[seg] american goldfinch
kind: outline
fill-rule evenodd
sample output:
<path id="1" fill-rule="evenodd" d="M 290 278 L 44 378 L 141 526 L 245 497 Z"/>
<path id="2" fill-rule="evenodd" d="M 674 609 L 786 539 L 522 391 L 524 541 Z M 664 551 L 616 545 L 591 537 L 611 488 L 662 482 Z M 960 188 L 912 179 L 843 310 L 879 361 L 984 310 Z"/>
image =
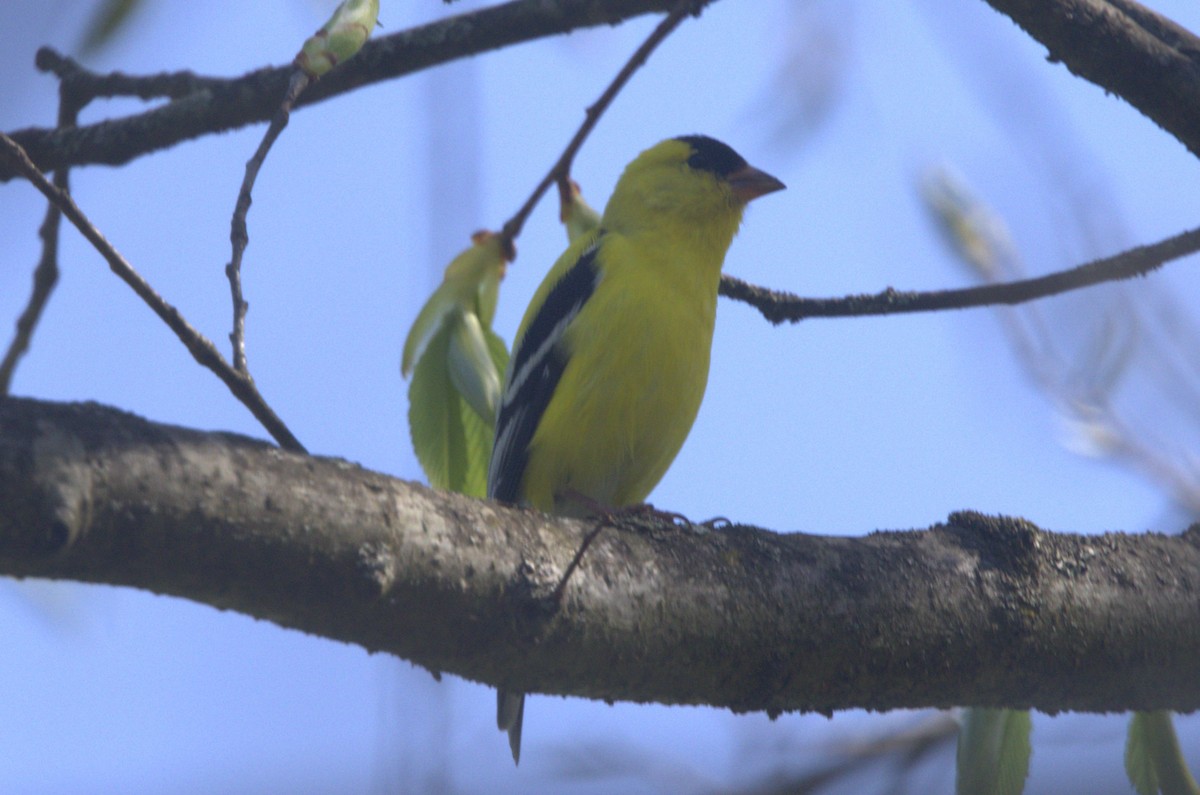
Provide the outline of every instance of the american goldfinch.
<path id="1" fill-rule="evenodd" d="M 727 145 L 706 136 L 692 135 L 666 140 L 640 154 L 622 174 L 596 228 L 574 239 L 537 289 L 520 325 L 505 378 L 488 476 L 488 497 L 562 515 L 587 516 L 589 504 L 617 508 L 641 503 L 657 484 L 684 443 L 697 414 L 706 386 L 721 267 L 749 200 L 785 188 L 781 181 L 755 168 Z M 519 761 L 524 693 L 498 691 L 498 725 L 508 733 L 514 761 Z"/>

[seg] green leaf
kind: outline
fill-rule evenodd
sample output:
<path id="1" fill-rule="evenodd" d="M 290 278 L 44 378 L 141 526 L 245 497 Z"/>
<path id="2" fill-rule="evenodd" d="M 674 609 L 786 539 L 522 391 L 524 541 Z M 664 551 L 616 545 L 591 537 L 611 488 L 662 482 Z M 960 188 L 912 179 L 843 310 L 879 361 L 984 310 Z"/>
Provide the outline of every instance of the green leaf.
<path id="1" fill-rule="evenodd" d="M 448 364 L 451 381 L 455 389 L 491 428 L 494 424 L 500 398 L 502 371 L 497 369 L 478 317 L 472 312 L 460 312 L 450 324 L 450 334 L 448 352 Z"/>
<path id="2" fill-rule="evenodd" d="M 488 346 L 490 354 L 496 367 L 498 373 L 502 374 L 502 383 L 505 378 L 510 356 L 507 346 L 501 337 L 489 328 L 485 328 L 484 333 Z"/>
<path id="3" fill-rule="evenodd" d="M 956 791 L 959 795 L 1019 795 L 1023 790 L 1028 773 L 1031 750 L 1030 740 L 1031 720 L 1029 711 L 971 708 L 964 711 L 958 739 Z"/>
<path id="4" fill-rule="evenodd" d="M 484 326 L 490 328 L 494 317 L 498 300 L 499 285 L 505 271 L 505 262 L 502 258 L 497 264 L 486 269 L 479 279 L 476 290 L 475 303 L 475 311 Z"/>
<path id="5" fill-rule="evenodd" d="M 486 496 L 487 471 L 493 440 L 493 424 L 482 418 L 455 389 L 449 372 L 449 350 L 453 324 L 446 324 L 430 341 L 415 368 L 409 390 L 409 427 L 414 450 L 431 486 L 481 498 Z M 507 366 L 508 353 L 502 340 L 491 330 L 485 328 L 484 333 L 489 352 L 499 373 Z"/>
<path id="6" fill-rule="evenodd" d="M 431 486 L 477 497 L 486 497 L 487 470 L 491 453 L 493 428 L 509 353 L 503 341 L 490 328 L 500 282 L 513 249 L 500 235 L 485 231 L 472 234 L 472 245 L 457 255 L 446 268 L 443 281 L 423 306 L 406 339 L 401 365 L 402 374 L 413 373 L 409 391 L 409 428 L 415 452 Z"/>
<path id="7" fill-rule="evenodd" d="M 1136 713 L 1131 717 L 1128 727 L 1124 761 L 1126 772 L 1131 784 L 1139 795 L 1158 795 L 1159 789 L 1157 774 L 1150 750 L 1151 740 L 1147 733 L 1145 717 L 1147 713 Z"/>
<path id="8" fill-rule="evenodd" d="M 490 328 L 497 304 L 499 284 L 504 275 L 512 251 L 498 234 L 480 230 L 472 235 L 472 245 L 457 255 L 446 267 L 442 282 L 422 307 L 408 334 L 402 356 L 401 373 L 407 375 L 435 333 L 460 312 L 464 314 L 474 314 L 483 328 Z"/>
<path id="9" fill-rule="evenodd" d="M 1200 789 L 1188 769 L 1182 754 L 1174 728 L 1171 713 L 1164 711 L 1134 713 L 1129 724 L 1125 754 L 1125 768 L 1130 781 L 1136 791 L 1141 795 L 1197 795 Z"/>
<path id="10" fill-rule="evenodd" d="M 409 426 L 414 450 L 431 486 L 479 497 L 486 494 L 486 466 L 484 452 L 491 445 L 490 434 L 483 422 L 458 394 L 451 383 L 448 370 L 449 328 L 444 328 L 434 336 L 415 368 L 409 391 Z"/>
<path id="11" fill-rule="evenodd" d="M 434 335 L 444 327 L 447 318 L 451 313 L 460 308 L 460 304 L 453 292 L 453 286 L 443 283 L 430 297 L 420 311 L 406 338 L 401 359 L 401 372 L 405 377 L 411 372 L 413 367 L 423 354 Z"/>

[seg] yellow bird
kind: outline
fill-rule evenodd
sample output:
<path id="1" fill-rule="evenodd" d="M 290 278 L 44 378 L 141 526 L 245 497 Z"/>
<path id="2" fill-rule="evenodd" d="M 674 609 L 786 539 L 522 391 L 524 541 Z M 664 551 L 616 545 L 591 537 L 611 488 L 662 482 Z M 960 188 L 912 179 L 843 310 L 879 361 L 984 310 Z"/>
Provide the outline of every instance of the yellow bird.
<path id="1" fill-rule="evenodd" d="M 729 146 L 706 136 L 692 135 L 666 140 L 643 152 L 624 169 L 596 229 L 577 238 L 557 261 L 535 293 L 519 327 L 505 379 L 488 476 L 488 497 L 561 515 L 587 516 L 590 506 L 623 507 L 642 503 L 665 473 L 685 441 L 698 412 L 706 386 L 721 268 L 748 201 L 786 187 L 777 179 L 753 167 Z M 525 694 L 501 689 L 498 693 L 498 725 L 508 733 L 514 761 L 519 760 Z"/>

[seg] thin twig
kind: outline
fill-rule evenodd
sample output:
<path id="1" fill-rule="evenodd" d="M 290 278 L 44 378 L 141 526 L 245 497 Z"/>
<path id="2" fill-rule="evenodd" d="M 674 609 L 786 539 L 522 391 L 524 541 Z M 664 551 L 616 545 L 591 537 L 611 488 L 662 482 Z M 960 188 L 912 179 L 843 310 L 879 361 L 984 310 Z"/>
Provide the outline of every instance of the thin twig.
<path id="1" fill-rule="evenodd" d="M 1168 262 L 1200 251 L 1200 227 L 1149 245 L 1134 248 L 1113 256 L 1092 261 L 1070 269 L 1023 280 L 961 289 L 919 292 L 889 289 L 873 295 L 864 294 L 824 299 L 810 299 L 753 285 L 731 276 L 722 276 L 720 294 L 756 307 L 770 323 L 794 322 L 813 317 L 841 317 L 900 314 L 999 305 L 1013 305 L 1101 283 L 1143 276 Z"/>
<path id="2" fill-rule="evenodd" d="M 106 260 L 111 268 L 175 333 L 198 362 L 214 372 L 252 413 L 283 448 L 299 452 L 307 452 L 282 421 L 266 403 L 251 380 L 234 371 L 212 343 L 189 324 L 174 306 L 165 301 L 105 238 L 86 216 L 69 195 L 48 182 L 21 147 L 7 135 L 0 133 L 0 160 L 23 175 L 60 210 Z"/>
<path id="3" fill-rule="evenodd" d="M 230 283 L 233 313 L 233 326 L 229 337 L 232 347 L 234 369 L 245 377 L 249 378 L 245 347 L 245 317 L 249 306 L 244 299 L 241 282 L 241 265 L 245 249 L 248 244 L 246 217 L 252 202 L 252 190 L 258 174 L 272 145 L 289 122 L 291 109 L 299 96 L 313 81 L 305 71 L 298 69 L 293 73 L 284 97 L 255 153 L 246 164 L 244 178 L 240 188 L 231 221 L 230 237 L 232 249 L 231 259 L 224 270 Z"/>
<path id="4" fill-rule="evenodd" d="M 20 360 L 28 350 L 36 326 L 58 280 L 59 274 L 57 258 L 61 212 L 54 203 L 50 202 L 38 231 L 43 243 L 41 256 L 33 274 L 33 288 L 26 306 L 17 321 L 15 335 L 0 364 L 0 396 L 9 395 L 13 375 Z M 66 174 L 68 167 L 55 171 L 54 184 L 61 189 L 67 189 Z"/>
<path id="5" fill-rule="evenodd" d="M 62 212 L 53 201 L 48 201 L 46 213 L 38 233 L 42 241 L 42 251 L 33 276 L 33 288 L 25 309 L 18 319 L 14 338 L 0 363 L 0 396 L 9 394 L 15 369 L 31 344 L 33 334 L 59 278 L 58 255 Z M 59 106 L 57 116 L 57 129 L 67 129 L 76 126 L 79 113 L 90 100 L 86 95 L 82 96 L 76 91 L 74 85 L 63 81 L 59 88 Z M 53 185 L 64 193 L 69 193 L 69 166 L 64 166 L 54 171 Z"/>
<path id="6" fill-rule="evenodd" d="M 698 16 L 703 7 L 713 0 L 680 0 L 634 53 L 594 104 L 586 109 L 584 121 L 564 150 L 562 154 L 516 214 L 505 223 L 500 232 L 505 247 L 511 249 L 512 242 L 520 233 L 527 218 L 550 186 L 557 183 L 561 194 L 568 195 L 570 191 L 569 180 L 570 171 L 573 160 L 584 142 L 603 114 L 637 69 L 641 67 L 660 43 L 689 15 Z"/>

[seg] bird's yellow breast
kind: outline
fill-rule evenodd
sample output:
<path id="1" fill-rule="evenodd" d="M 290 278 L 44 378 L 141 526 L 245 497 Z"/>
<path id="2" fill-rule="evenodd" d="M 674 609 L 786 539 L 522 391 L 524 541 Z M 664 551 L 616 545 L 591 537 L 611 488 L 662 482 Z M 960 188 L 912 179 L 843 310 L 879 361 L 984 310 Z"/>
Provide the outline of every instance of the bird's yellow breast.
<path id="1" fill-rule="evenodd" d="M 559 513 L 581 513 L 583 507 L 571 501 L 570 494 L 575 491 L 609 507 L 642 503 L 666 471 L 685 440 L 699 410 L 707 382 L 718 286 L 724 249 L 682 244 L 677 237 L 667 246 L 656 236 L 626 236 L 609 234 L 598 252 L 603 276 L 562 342 L 568 359 L 555 394 L 571 397 L 550 403 L 531 442 L 522 491 L 526 500 L 538 508 Z"/>

